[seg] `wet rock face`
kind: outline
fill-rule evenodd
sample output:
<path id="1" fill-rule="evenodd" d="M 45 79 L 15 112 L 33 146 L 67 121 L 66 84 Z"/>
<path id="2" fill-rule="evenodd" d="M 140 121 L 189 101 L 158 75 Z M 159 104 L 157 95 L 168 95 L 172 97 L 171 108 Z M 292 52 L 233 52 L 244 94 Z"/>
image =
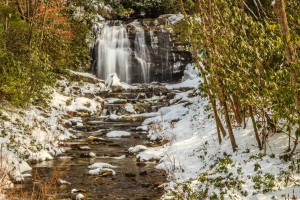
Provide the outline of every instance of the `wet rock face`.
<path id="1" fill-rule="evenodd" d="M 138 20 L 122 22 L 124 26 L 126 26 L 129 41 L 130 41 L 131 54 L 130 59 L 130 66 L 131 70 L 130 74 L 131 78 L 130 83 L 155 82 L 153 81 L 161 82 L 167 82 L 172 83 L 179 82 L 183 75 L 184 70 L 187 64 L 192 62 L 192 55 L 183 44 L 177 43 L 179 42 L 175 40 L 177 36 L 173 34 L 171 30 L 166 30 L 163 26 L 168 24 L 167 19 L 140 19 Z M 149 78 L 145 82 L 145 69 L 141 68 L 140 60 L 136 57 L 137 53 L 140 47 L 137 47 L 137 32 L 141 30 L 143 28 L 145 42 L 147 49 L 147 58 L 143 58 L 149 65 Z"/>
<path id="2" fill-rule="evenodd" d="M 134 51 L 135 48 L 134 43 L 136 33 L 134 26 L 140 26 L 144 29 L 145 33 L 145 39 L 147 47 L 148 48 L 151 60 L 150 75 L 150 82 L 156 81 L 159 82 L 179 82 L 183 74 L 184 70 L 187 64 L 192 62 L 192 54 L 182 45 L 177 42 L 174 36 L 169 32 L 159 26 L 168 24 L 165 20 L 149 19 L 142 19 L 138 21 L 138 25 L 132 25 L 132 23 L 127 24 L 129 32 L 129 38 L 131 42 L 131 47 Z M 134 56 L 132 58 L 132 78 L 133 82 L 140 82 L 140 69 L 136 60 Z"/>
<path id="3" fill-rule="evenodd" d="M 183 75 L 184 70 L 186 65 L 192 62 L 192 57 L 190 52 L 180 49 L 180 47 L 176 45 L 175 41 L 172 38 L 171 34 L 167 32 L 162 32 L 161 30 L 149 31 L 147 35 L 155 39 L 153 40 L 158 42 L 156 43 L 152 43 L 151 46 L 152 68 L 151 73 L 152 81 L 165 82 L 178 82 Z"/>

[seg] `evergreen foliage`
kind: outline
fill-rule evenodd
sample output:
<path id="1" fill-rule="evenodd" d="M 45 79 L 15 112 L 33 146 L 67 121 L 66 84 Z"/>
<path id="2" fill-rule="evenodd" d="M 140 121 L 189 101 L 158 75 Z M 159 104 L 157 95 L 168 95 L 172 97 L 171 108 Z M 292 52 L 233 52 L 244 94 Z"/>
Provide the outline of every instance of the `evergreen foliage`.
<path id="1" fill-rule="evenodd" d="M 59 0 L 54 0 L 42 2 L 37 1 L 29 8 L 25 5 L 28 1 L 14 1 L 6 0 L 0 2 L 0 64 L 0 99 L 9 101 L 16 106 L 24 106 L 29 102 L 37 103 L 43 100 L 49 93 L 46 88 L 54 83 L 56 78 L 67 69 L 87 70 L 90 64 L 89 51 L 87 44 L 87 37 L 91 28 L 91 23 L 84 23 L 75 19 L 70 5 Z M 28 8 L 28 12 L 24 11 Z"/>
<path id="2" fill-rule="evenodd" d="M 298 143 L 299 127 L 300 123 L 299 96 L 300 81 L 299 42 L 300 6 L 298 0 L 286 1 L 286 8 L 283 0 L 275 0 L 275 6 L 271 6 L 271 1 L 264 2 L 257 1 L 195 0 L 191 7 L 187 7 L 183 1 L 179 0 L 177 4 L 181 5 L 181 12 L 185 14 L 185 19 L 177 30 L 190 45 L 198 67 L 204 80 L 200 87 L 204 95 L 208 96 L 213 108 L 218 129 L 219 143 L 222 139 L 220 132 L 224 129 L 219 117 L 224 116 L 227 128 L 232 144 L 233 152 L 238 148 L 232 130 L 232 123 L 242 126 L 245 117 L 250 116 L 255 130 L 258 147 L 266 149 L 267 137 L 269 132 L 284 131 L 291 132 L 294 127 L 295 148 Z M 288 24 L 284 24 L 285 12 Z M 227 132 L 222 131 L 224 137 Z M 220 105 L 218 110 L 216 102 Z M 293 154 L 291 150 L 289 157 Z M 254 3 L 259 2 L 259 6 Z"/>

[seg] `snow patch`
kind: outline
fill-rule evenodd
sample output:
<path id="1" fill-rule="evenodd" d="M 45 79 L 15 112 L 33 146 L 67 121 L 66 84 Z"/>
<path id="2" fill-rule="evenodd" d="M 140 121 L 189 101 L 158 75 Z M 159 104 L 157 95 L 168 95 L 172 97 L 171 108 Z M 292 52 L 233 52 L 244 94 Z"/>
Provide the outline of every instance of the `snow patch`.
<path id="1" fill-rule="evenodd" d="M 106 137 L 112 138 L 123 137 L 128 137 L 132 134 L 126 131 L 112 131 L 108 133 L 107 132 Z"/>

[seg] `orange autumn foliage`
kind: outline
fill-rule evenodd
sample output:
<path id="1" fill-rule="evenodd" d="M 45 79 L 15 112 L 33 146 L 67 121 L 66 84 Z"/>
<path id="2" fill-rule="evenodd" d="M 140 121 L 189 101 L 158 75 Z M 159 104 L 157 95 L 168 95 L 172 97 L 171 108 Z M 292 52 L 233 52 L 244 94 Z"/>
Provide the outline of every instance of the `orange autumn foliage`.
<path id="1" fill-rule="evenodd" d="M 67 41 L 71 41 L 73 37 L 74 34 L 72 30 L 69 25 L 69 21 L 63 14 L 64 6 L 61 0 L 52 0 L 52 1 L 45 3 L 40 3 L 36 16 L 42 23 L 43 29 L 40 31 L 47 31 L 58 36 Z"/>

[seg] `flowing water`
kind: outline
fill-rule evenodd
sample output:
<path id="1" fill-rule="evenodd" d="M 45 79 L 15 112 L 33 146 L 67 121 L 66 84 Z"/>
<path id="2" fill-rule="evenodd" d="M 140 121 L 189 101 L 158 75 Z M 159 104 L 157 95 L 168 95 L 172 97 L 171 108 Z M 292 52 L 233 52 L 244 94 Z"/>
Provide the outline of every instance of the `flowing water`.
<path id="1" fill-rule="evenodd" d="M 130 43 L 127 32 L 126 27 L 122 25 L 110 25 L 106 24 L 101 31 L 96 42 L 97 44 L 97 76 L 105 80 L 108 74 L 113 73 L 117 73 L 120 79 L 125 82 L 130 83 L 131 81 L 130 77 L 131 73 L 131 66 L 130 62 L 131 54 Z"/>
<path id="2" fill-rule="evenodd" d="M 146 83 L 150 83 L 150 75 L 151 59 L 148 48 L 146 44 L 145 37 L 145 30 L 141 27 L 135 27 L 136 30 L 134 44 L 132 50 L 126 27 L 126 25 L 122 25 L 120 22 L 110 23 L 104 24 L 99 34 L 96 42 L 97 60 L 97 75 L 99 78 L 106 79 L 107 75 L 111 73 L 116 73 L 122 82 L 132 83 L 132 76 L 133 72 L 139 76 L 139 82 Z M 137 68 L 132 68 L 133 64 L 133 59 L 137 60 Z"/>
<path id="3" fill-rule="evenodd" d="M 149 83 L 150 79 L 150 72 L 151 60 L 148 48 L 147 47 L 145 39 L 145 33 L 144 29 L 140 28 L 138 28 L 136 32 L 135 43 L 135 57 L 137 60 L 142 73 L 142 81 L 146 83 Z"/>
<path id="4" fill-rule="evenodd" d="M 146 137 L 146 132 L 142 131 L 137 131 L 135 128 L 141 125 L 143 119 L 139 119 L 114 121 L 107 116 L 93 116 L 86 119 L 84 127 L 76 128 L 75 124 L 73 128 L 77 130 L 77 139 L 72 139 L 64 143 L 66 153 L 51 161 L 46 161 L 33 165 L 32 175 L 32 179 L 19 187 L 19 192 L 25 189 L 31 192 L 33 188 L 40 188 L 38 187 L 33 187 L 33 184 L 39 185 L 42 181 L 51 183 L 51 173 L 54 171 L 62 171 L 59 178 L 71 183 L 62 185 L 54 183 L 54 189 L 49 195 L 53 194 L 54 199 L 74 199 L 75 194 L 71 194 L 71 189 L 77 189 L 88 199 L 94 200 L 101 199 L 159 199 L 162 195 L 164 190 L 162 185 L 166 180 L 166 176 L 164 171 L 156 169 L 156 161 L 146 162 L 141 162 L 137 160 L 136 156 L 128 154 L 128 148 L 136 145 L 155 146 L 162 144 L 150 142 Z M 144 88 L 140 88 L 134 91 L 113 92 L 107 94 L 107 98 L 118 98 L 139 107 L 145 107 L 147 104 L 147 109 L 141 109 L 140 113 L 147 113 L 167 104 L 171 93 L 163 87 L 158 87 L 163 89 L 154 89 L 148 86 Z M 108 163 L 116 167 L 115 169 L 116 175 L 101 176 L 88 174 L 88 166 L 96 162 L 101 162 Z M 103 106 L 110 113 L 114 113 L 118 115 L 122 115 L 122 110 L 126 104 L 114 103 L 107 103 Z M 121 130 L 130 132 L 132 136 L 124 138 L 106 138 L 106 133 L 113 130 Z M 96 157 L 89 157 L 90 152 L 96 153 Z M 81 150 L 81 146 L 87 146 L 91 149 Z M 165 97 L 158 99 L 151 97 L 159 95 Z M 38 189 L 35 189 L 34 193 L 43 192 Z M 102 137 L 99 141 L 95 139 Z"/>

